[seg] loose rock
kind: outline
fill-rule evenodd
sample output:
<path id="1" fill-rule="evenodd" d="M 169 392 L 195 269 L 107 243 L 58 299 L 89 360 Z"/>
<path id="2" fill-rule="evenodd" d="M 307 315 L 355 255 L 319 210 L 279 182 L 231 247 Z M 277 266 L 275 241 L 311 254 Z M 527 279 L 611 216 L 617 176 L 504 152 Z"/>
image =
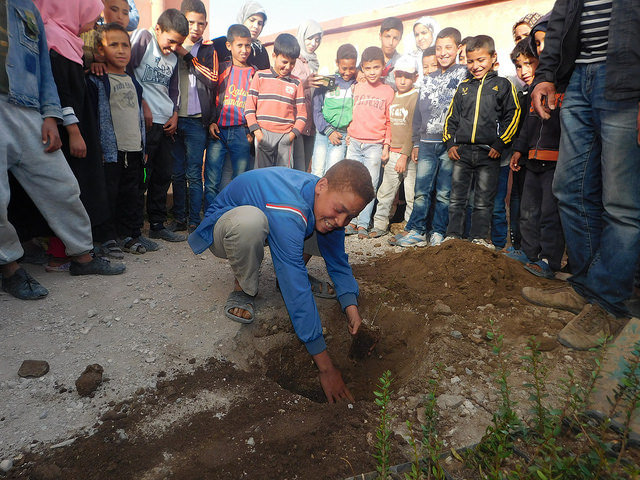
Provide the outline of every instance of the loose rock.
<path id="1" fill-rule="evenodd" d="M 445 393 L 438 396 L 437 400 L 437 404 L 440 409 L 454 409 L 461 405 L 465 400 L 464 396 L 448 394 Z"/>
<path id="2" fill-rule="evenodd" d="M 102 378 L 104 370 L 102 366 L 98 364 L 87 365 L 85 370 L 75 382 L 76 388 L 80 396 L 89 396 L 95 391 L 102 382 Z"/>
<path id="3" fill-rule="evenodd" d="M 10 459 L 6 459 L 0 462 L 0 471 L 4 473 L 6 473 L 10 471 L 13 466 L 13 461 Z"/>
<path id="4" fill-rule="evenodd" d="M 435 305 L 433 311 L 434 314 L 449 315 L 453 313 L 450 307 L 440 300 L 436 300 Z"/>
<path id="5" fill-rule="evenodd" d="M 48 362 L 44 361 L 32 360 L 24 360 L 18 372 L 18 376 L 25 378 L 35 378 L 40 377 L 44 375 L 49 372 L 49 366 Z"/>

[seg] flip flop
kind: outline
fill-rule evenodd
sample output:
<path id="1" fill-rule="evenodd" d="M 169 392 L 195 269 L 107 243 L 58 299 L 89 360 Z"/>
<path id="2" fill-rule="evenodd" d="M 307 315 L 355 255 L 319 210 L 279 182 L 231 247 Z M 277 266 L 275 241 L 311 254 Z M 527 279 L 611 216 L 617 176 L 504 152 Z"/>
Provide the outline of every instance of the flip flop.
<path id="1" fill-rule="evenodd" d="M 243 291 L 232 291 L 229 295 L 224 307 L 224 312 L 225 316 L 233 321 L 244 324 L 249 324 L 253 322 L 255 317 L 253 304 L 255 297 L 247 294 Z M 252 317 L 248 319 L 231 314 L 230 310 L 234 308 L 239 308 L 248 311 Z"/>
<path id="2" fill-rule="evenodd" d="M 319 298 L 334 299 L 336 298 L 335 287 L 332 286 L 334 290 L 334 293 L 329 293 L 329 282 L 318 279 L 313 276 L 309 274 L 308 277 L 311 284 L 312 291 L 313 295 Z"/>

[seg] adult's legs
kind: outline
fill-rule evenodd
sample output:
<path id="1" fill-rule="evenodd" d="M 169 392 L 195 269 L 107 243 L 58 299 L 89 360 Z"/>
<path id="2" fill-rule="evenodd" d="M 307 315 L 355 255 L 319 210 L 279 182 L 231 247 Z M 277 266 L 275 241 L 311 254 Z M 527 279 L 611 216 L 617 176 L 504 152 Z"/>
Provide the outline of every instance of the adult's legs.
<path id="1" fill-rule="evenodd" d="M 521 242 L 521 249 L 530 261 L 536 261 L 539 259 L 540 247 L 540 218 L 542 195 L 540 173 L 531 171 L 527 173 L 525 180 L 521 203 L 521 216 L 520 220 Z"/>

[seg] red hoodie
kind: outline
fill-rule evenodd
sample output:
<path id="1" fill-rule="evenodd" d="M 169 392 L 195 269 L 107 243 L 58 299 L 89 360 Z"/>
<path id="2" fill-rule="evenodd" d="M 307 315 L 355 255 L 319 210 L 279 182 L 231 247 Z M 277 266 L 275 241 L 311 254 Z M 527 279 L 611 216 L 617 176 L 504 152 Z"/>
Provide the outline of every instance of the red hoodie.
<path id="1" fill-rule="evenodd" d="M 353 94 L 354 105 L 353 110 L 353 119 L 347 130 L 349 136 L 358 141 L 365 143 L 384 144 L 389 145 L 391 141 L 391 130 L 389 108 L 394 99 L 394 91 L 390 86 L 379 81 L 374 84 L 367 82 L 355 84 Z"/>

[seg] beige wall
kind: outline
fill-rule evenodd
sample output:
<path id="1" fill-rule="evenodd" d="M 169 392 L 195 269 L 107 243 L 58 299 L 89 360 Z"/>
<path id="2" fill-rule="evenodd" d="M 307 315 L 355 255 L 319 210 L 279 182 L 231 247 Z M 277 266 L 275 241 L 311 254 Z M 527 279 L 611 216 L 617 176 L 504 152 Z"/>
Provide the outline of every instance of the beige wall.
<path id="1" fill-rule="evenodd" d="M 404 36 L 398 48 L 399 52 L 403 53 L 415 48 L 412 32 L 413 23 L 423 15 L 425 10 L 436 12 L 433 16 L 442 28 L 450 26 L 459 29 L 463 36 L 483 34 L 491 35 L 495 40 L 502 72 L 507 73 L 512 70 L 509 54 L 514 45 L 511 30 L 515 21 L 530 12 L 546 13 L 552 8 L 554 0 L 475 0 L 455 2 L 448 0 L 418 0 L 382 9 L 369 11 L 359 15 L 348 16 L 322 23 L 323 28 L 327 31 L 317 52 L 321 67 L 327 67 L 332 71 L 335 64 L 335 54 L 340 44 L 353 43 L 361 53 L 364 48 L 373 45 L 379 46 L 379 25 L 382 19 L 391 16 L 398 16 L 403 19 L 404 29 Z M 269 46 L 277 34 L 260 39 Z M 375 25 L 358 27 L 358 24 L 374 21 Z M 331 33 L 331 29 L 350 30 Z M 357 26 L 351 30 L 349 26 Z"/>

